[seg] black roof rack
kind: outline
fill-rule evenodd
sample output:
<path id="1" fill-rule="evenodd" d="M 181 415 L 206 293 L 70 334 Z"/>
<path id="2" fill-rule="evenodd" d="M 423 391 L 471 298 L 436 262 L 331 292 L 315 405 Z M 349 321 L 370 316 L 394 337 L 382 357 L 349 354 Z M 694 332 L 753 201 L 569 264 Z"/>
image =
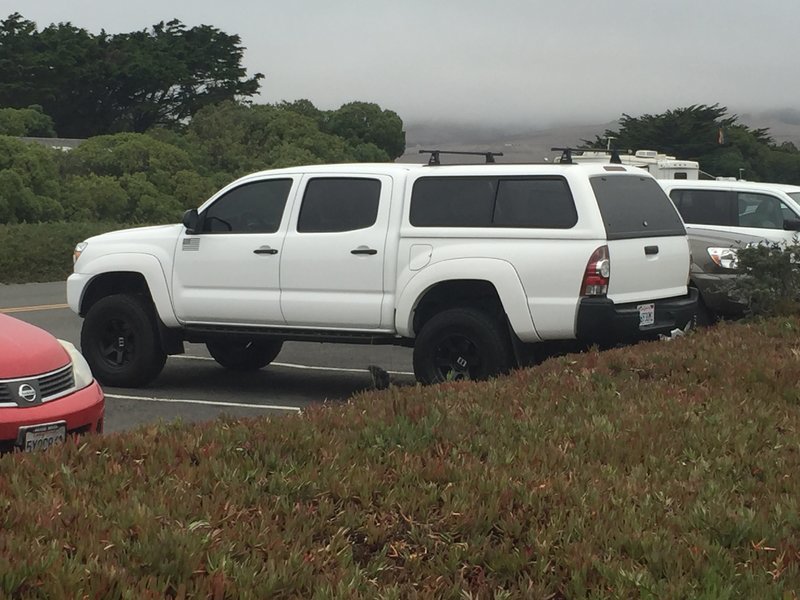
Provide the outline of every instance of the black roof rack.
<path id="1" fill-rule="evenodd" d="M 572 152 L 582 152 L 586 151 L 593 152 L 601 152 L 610 154 L 610 158 L 609 162 L 613 164 L 622 164 L 622 163 L 618 149 L 603 149 L 589 148 L 553 147 L 550 151 L 560 151 L 562 154 L 559 162 L 562 164 L 574 164 L 572 157 Z"/>
<path id="2" fill-rule="evenodd" d="M 495 157 L 499 156 L 503 156 L 503 152 L 493 152 L 489 151 L 485 152 L 469 151 L 456 151 L 440 150 L 419 150 L 419 154 L 428 153 L 431 155 L 428 162 L 429 166 L 441 166 L 440 158 L 440 154 L 466 155 L 471 155 L 484 156 L 487 164 L 491 163 L 495 163 Z"/>

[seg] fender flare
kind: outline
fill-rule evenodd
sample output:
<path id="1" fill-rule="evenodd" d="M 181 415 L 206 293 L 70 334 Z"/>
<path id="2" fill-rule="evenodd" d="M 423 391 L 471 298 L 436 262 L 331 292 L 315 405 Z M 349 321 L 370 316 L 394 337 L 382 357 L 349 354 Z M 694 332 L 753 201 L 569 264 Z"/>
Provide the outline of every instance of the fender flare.
<path id="1" fill-rule="evenodd" d="M 94 280 L 100 276 L 116 273 L 135 273 L 143 276 L 149 289 L 153 303 L 159 317 L 166 327 L 179 327 L 180 325 L 173 308 L 166 275 L 160 262 L 154 255 L 142 253 L 115 253 L 101 256 L 82 266 L 80 275 L 88 280 L 81 291 L 78 306 L 82 306 L 84 296 Z"/>
<path id="2" fill-rule="evenodd" d="M 526 292 L 515 269 L 508 261 L 488 258 L 469 258 L 444 260 L 424 268 L 411 278 L 399 294 L 395 314 L 395 326 L 398 333 L 404 337 L 414 338 L 413 321 L 415 309 L 428 290 L 439 283 L 457 280 L 482 280 L 491 283 L 497 292 L 510 324 L 517 336 L 524 341 L 539 341 L 540 339 L 535 329 L 528 304 Z"/>

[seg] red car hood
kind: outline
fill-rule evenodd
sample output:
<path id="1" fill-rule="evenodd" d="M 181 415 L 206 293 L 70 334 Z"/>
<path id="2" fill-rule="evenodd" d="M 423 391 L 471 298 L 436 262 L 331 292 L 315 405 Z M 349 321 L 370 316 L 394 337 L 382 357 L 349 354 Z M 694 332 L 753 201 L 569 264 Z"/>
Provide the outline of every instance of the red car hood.
<path id="1" fill-rule="evenodd" d="M 69 357 L 66 351 L 51 334 L 39 328 L 0 313 L 0 379 L 8 379 L 36 375 L 55 370 L 69 363 Z"/>

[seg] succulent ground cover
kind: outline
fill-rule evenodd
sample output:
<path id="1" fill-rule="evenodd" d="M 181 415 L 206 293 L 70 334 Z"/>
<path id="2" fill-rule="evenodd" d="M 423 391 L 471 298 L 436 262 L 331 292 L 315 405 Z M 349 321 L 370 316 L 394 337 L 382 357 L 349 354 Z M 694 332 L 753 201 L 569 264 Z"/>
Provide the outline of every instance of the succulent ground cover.
<path id="1" fill-rule="evenodd" d="M 39 455 L 6 455 L 0 459 L 0 596 L 16 598 L 695 598 L 795 598 L 800 583 L 800 319 L 778 318 L 767 321 L 721 325 L 675 340 L 561 357 L 486 383 L 454 382 L 432 387 L 396 387 L 272 420 L 220 421 L 203 425 L 158 424 L 133 432 L 81 440 Z"/>

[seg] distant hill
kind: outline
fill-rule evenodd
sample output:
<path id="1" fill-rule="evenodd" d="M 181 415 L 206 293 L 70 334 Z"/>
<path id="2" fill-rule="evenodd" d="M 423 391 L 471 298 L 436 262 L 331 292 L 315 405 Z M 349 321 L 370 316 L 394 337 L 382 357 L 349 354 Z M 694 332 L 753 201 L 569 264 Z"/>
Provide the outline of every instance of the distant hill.
<path id="1" fill-rule="evenodd" d="M 420 156 L 419 149 L 431 149 L 486 152 L 503 152 L 502 162 L 541 162 L 552 159 L 559 154 L 551 151 L 551 147 L 580 146 L 584 140 L 592 140 L 609 129 L 618 129 L 618 121 L 611 121 L 606 123 L 591 125 L 566 125 L 538 130 L 524 127 L 515 132 L 509 127 L 486 127 L 436 122 L 406 124 L 406 152 L 396 161 L 417 163 L 427 161 L 428 155 Z M 770 111 L 738 114 L 739 122 L 751 128 L 766 128 L 774 141 L 779 144 L 790 140 L 800 149 L 800 110 L 783 109 Z M 455 157 L 448 159 L 443 156 L 441 162 L 482 162 L 481 157 Z"/>

